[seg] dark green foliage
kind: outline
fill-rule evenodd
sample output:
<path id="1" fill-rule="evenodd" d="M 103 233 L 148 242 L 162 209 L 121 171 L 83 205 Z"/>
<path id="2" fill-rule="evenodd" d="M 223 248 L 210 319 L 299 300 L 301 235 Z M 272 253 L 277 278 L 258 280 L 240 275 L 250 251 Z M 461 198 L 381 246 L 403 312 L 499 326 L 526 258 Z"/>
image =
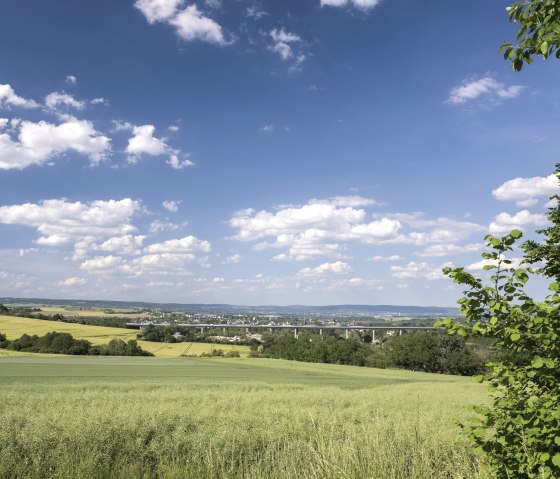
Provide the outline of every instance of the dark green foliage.
<path id="1" fill-rule="evenodd" d="M 479 379 L 488 383 L 492 398 L 490 405 L 473 407 L 473 411 L 478 415 L 462 428 L 478 450 L 485 453 L 495 477 L 523 479 L 537 478 L 550 479 L 560 477 L 560 319 L 560 285 L 558 281 L 560 238 L 560 207 L 557 202 L 549 211 L 548 217 L 552 224 L 550 228 L 540 231 L 546 237 L 542 243 L 530 241 L 520 245 L 525 252 L 524 263 L 531 264 L 538 260 L 544 261 L 544 266 L 535 271 L 530 268 L 516 268 L 506 257 L 521 237 L 521 231 L 515 230 L 501 238 L 486 236 L 488 251 L 482 256 L 495 264 L 486 268 L 494 270 L 488 285 L 461 268 L 449 269 L 445 271 L 456 282 L 468 288 L 459 302 L 465 323 L 455 322 L 450 319 L 439 322 L 448 328 L 450 334 L 465 336 L 490 338 L 498 352 L 489 372 Z M 537 301 L 527 295 L 523 289 L 533 273 L 555 280 L 549 286 L 550 294 L 542 301 Z M 556 174 L 560 182 L 560 168 L 557 164 Z"/>
<path id="2" fill-rule="evenodd" d="M 504 58 L 512 62 L 512 68 L 516 71 L 520 71 L 525 63 L 531 64 L 534 56 L 542 56 L 544 60 L 553 55 L 560 59 L 560 0 L 527 0 L 516 2 L 506 9 L 510 22 L 520 25 L 515 45 L 508 41 L 500 46 L 499 51 L 504 51 Z"/>
<path id="3" fill-rule="evenodd" d="M 142 350 L 136 340 L 131 340 L 126 343 L 119 339 L 114 339 L 110 341 L 108 345 L 93 346 L 89 341 L 74 339 L 72 335 L 68 333 L 50 332 L 40 337 L 36 335 L 32 336 L 25 334 L 18 339 L 11 341 L 7 340 L 5 335 L 0 333 L 0 348 L 26 352 L 78 355 L 100 355 L 123 356 L 152 356 L 153 354 Z"/>
<path id="4" fill-rule="evenodd" d="M 373 367 L 380 368 L 394 367 L 413 370 L 447 374 L 468 375 L 478 374 L 483 371 L 482 361 L 466 347 L 465 342 L 460 338 L 454 338 L 435 332 L 415 332 L 392 338 L 382 347 L 366 344 L 356 339 L 343 339 L 335 336 L 301 335 L 298 339 L 287 333 L 266 336 L 263 345 L 252 349 L 251 357 L 266 357 L 311 362 Z"/>
<path id="5" fill-rule="evenodd" d="M 436 373 L 464 375 L 472 375 L 481 373 L 484 369 L 482 362 L 477 356 L 468 349 L 463 339 L 434 332 L 428 332 L 420 331 L 391 338 L 387 343 L 386 349 L 389 362 L 400 368 Z"/>

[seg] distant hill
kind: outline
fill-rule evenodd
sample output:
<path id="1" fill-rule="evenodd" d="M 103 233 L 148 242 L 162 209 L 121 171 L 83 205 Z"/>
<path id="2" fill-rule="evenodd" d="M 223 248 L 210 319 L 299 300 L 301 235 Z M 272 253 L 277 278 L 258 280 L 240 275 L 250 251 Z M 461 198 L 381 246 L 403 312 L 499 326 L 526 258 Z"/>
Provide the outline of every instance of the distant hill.
<path id="1" fill-rule="evenodd" d="M 392 315 L 415 316 L 455 316 L 459 315 L 458 309 L 453 307 L 422 306 L 370 305 L 355 305 L 351 304 L 318 306 L 297 305 L 281 306 L 255 306 L 220 304 L 194 304 L 137 302 L 131 301 L 87 300 L 46 299 L 42 298 L 22 298 L 0 297 L 0 303 L 9 304 L 32 305 L 54 305 L 89 308 L 110 308 L 127 309 L 131 308 L 152 309 L 198 313 L 219 314 L 246 314 L 292 316 L 329 316 L 334 315 L 355 316 Z"/>

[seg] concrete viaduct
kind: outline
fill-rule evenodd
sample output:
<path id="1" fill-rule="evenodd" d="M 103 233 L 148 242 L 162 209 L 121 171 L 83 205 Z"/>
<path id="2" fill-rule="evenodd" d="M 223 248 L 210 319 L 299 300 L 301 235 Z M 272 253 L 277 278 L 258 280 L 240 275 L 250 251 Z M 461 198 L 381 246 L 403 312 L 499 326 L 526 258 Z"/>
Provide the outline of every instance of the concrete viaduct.
<path id="1" fill-rule="evenodd" d="M 425 326 L 371 326 L 349 325 L 292 325 L 288 324 L 276 325 L 252 324 L 193 324 L 171 323 L 127 323 L 126 327 L 141 329 L 149 325 L 158 326 L 174 326 L 188 328 L 199 328 L 202 334 L 209 329 L 213 329 L 222 328 L 224 334 L 227 329 L 245 329 L 247 333 L 257 329 L 273 331 L 274 330 L 284 329 L 293 330 L 295 338 L 298 338 L 298 333 L 302 330 L 318 330 L 320 335 L 323 335 L 323 331 L 328 330 L 344 330 L 348 339 L 350 330 L 371 331 L 373 340 L 375 340 L 375 331 L 394 331 L 401 335 L 405 332 L 436 330 L 437 328 Z"/>

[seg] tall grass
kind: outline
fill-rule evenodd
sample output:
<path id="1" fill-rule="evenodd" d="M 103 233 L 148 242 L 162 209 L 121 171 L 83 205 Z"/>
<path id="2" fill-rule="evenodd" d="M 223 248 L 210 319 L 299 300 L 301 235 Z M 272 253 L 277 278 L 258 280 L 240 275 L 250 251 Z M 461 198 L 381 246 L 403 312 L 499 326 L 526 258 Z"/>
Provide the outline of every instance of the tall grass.
<path id="1" fill-rule="evenodd" d="M 90 377 L 49 377 L 43 373 L 23 379 L 5 376 L 0 384 L 0 477 L 61 478 L 271 478 L 403 478 L 486 478 L 468 447 L 458 439 L 454 420 L 464 416 L 467 403 L 480 400 L 482 391 L 470 382 L 423 375 L 406 374 L 392 384 L 375 381 L 375 370 L 370 370 L 370 376 L 355 375 L 351 367 L 300 369 L 297 363 L 260 360 L 254 371 L 272 364 L 266 377 L 251 378 L 254 362 L 243 360 L 222 360 L 207 368 L 207 376 L 153 378 L 113 375 Z M 144 359 L 135 367 L 150 367 Z"/>

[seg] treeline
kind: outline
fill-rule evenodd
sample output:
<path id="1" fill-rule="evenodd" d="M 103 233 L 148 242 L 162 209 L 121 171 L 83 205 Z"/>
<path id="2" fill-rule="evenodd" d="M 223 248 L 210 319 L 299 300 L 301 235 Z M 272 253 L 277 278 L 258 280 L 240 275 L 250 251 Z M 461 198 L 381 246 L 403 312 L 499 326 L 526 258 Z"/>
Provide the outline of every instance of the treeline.
<path id="1" fill-rule="evenodd" d="M 120 339 L 114 339 L 105 345 L 92 345 L 90 341 L 75 339 L 70 333 L 50 332 L 42 336 L 24 334 L 20 338 L 9 341 L 4 334 L 0 333 L 0 348 L 16 351 L 26 352 L 77 355 L 114 356 L 153 356 L 153 354 L 142 349 L 138 344 L 136 340 L 130 340 L 126 342 Z"/>
<path id="2" fill-rule="evenodd" d="M 211 342 L 221 344 L 232 344 L 228 339 L 220 340 L 216 339 L 216 333 L 211 331 L 201 333 L 196 329 L 178 326 L 162 326 L 148 325 L 137 334 L 137 338 L 144 341 L 172 343 L 185 342 Z M 256 345 L 261 344 L 253 339 L 246 339 L 242 338 L 235 344 Z M 236 333 L 236 330 L 230 330 L 228 334 Z M 240 329 L 238 334 L 244 334 Z"/>
<path id="3" fill-rule="evenodd" d="M 414 332 L 389 338 L 382 345 L 368 345 L 357 339 L 343 339 L 338 337 L 303 334 L 298 339 L 286 333 L 265 336 L 263 344 L 251 347 L 251 356 L 294 360 L 301 361 L 384 368 L 391 367 L 436 373 L 460 375 L 473 375 L 481 373 L 484 369 L 483 359 L 470 349 L 462 338 L 437 332 Z"/>

